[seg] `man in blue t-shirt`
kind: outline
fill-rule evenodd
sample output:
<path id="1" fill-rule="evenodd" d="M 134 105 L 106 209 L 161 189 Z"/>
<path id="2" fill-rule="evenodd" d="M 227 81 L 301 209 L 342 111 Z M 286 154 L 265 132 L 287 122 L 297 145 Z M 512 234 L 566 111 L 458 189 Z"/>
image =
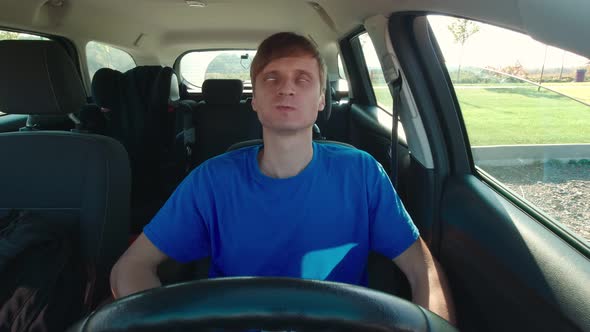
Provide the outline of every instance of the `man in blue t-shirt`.
<path id="1" fill-rule="evenodd" d="M 211 257 L 210 277 L 249 276 L 281 276 L 336 281 L 366 286 L 366 265 L 369 252 L 374 251 L 392 259 L 406 275 L 411 285 L 413 301 L 453 322 L 453 307 L 444 274 L 424 243 L 381 166 L 367 153 L 348 147 L 332 144 L 317 144 L 312 141 L 312 127 L 325 104 L 326 67 L 316 47 L 304 37 L 291 33 L 277 33 L 262 42 L 251 65 L 251 75 L 254 91 L 252 105 L 263 127 L 263 145 L 239 149 L 208 160 L 197 168 L 185 179 L 143 232 L 118 261 L 111 274 L 111 287 L 116 298 L 161 285 L 156 273 L 157 266 L 168 258 L 186 262 L 206 257 Z"/>

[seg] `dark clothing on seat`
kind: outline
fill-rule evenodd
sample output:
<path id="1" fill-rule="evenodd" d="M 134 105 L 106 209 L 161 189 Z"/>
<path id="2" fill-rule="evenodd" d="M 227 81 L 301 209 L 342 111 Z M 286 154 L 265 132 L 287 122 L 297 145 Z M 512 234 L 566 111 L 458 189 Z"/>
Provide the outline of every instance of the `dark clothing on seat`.
<path id="1" fill-rule="evenodd" d="M 132 177 L 131 209 L 132 217 L 132 232 L 138 232 L 147 223 L 163 204 L 183 176 L 181 160 L 177 160 L 174 145 L 177 123 L 174 104 L 178 99 L 178 82 L 172 69 L 168 67 L 154 66 L 140 66 L 123 73 L 106 68 L 97 71 L 92 82 L 93 98 L 102 109 L 106 122 L 101 134 L 115 138 L 125 146 L 131 163 Z"/>
<path id="2" fill-rule="evenodd" d="M 91 308 L 83 308 L 86 281 L 94 278 L 86 276 L 78 248 L 78 219 L 50 219 L 29 211 L 14 211 L 8 216 L 0 219 L 0 278 L 3 282 L 0 291 L 0 331 L 63 331 L 77 320 Z"/>

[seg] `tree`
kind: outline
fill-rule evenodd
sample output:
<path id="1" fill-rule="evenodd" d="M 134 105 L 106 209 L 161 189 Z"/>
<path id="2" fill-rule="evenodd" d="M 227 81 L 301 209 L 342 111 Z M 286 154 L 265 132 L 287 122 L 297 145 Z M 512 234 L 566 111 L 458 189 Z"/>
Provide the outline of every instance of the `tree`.
<path id="1" fill-rule="evenodd" d="M 504 73 L 522 78 L 528 78 L 528 74 L 524 68 L 518 60 L 514 65 L 504 67 L 499 70 L 503 73 Z"/>
<path id="2" fill-rule="evenodd" d="M 460 78 L 461 65 L 464 45 L 471 36 L 476 33 L 480 30 L 480 26 L 476 22 L 465 19 L 455 19 L 447 28 L 453 35 L 455 43 L 461 44 L 461 52 L 457 76 L 457 82 L 459 82 Z"/>

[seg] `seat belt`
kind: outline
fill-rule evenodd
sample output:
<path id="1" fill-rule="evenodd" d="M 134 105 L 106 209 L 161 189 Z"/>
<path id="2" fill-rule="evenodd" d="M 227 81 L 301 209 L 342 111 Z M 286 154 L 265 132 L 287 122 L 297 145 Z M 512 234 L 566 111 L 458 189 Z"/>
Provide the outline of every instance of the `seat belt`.
<path id="1" fill-rule="evenodd" d="M 398 142 L 398 115 L 401 108 L 401 89 L 403 81 L 402 78 L 401 71 L 398 70 L 398 74 L 396 79 L 388 81 L 388 85 L 392 94 L 393 99 L 392 120 L 391 140 L 390 151 L 390 173 L 391 171 L 390 177 L 393 185 L 395 189 L 397 189 L 398 170 L 397 150 Z"/>
<path id="2" fill-rule="evenodd" d="M 196 139 L 195 136 L 195 130 L 193 122 L 193 108 L 188 101 L 179 101 L 178 104 L 182 110 L 183 122 L 183 143 L 185 159 L 185 166 L 184 170 L 186 175 L 190 172 L 192 165 L 192 159 L 193 151 Z"/>

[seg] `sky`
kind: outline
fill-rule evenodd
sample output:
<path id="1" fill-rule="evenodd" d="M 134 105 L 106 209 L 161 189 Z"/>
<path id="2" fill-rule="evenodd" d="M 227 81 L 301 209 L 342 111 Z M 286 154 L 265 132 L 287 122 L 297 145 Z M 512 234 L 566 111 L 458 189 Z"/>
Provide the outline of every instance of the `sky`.
<path id="1" fill-rule="evenodd" d="M 492 26 L 479 22 L 480 30 L 469 38 L 464 46 L 462 65 L 468 65 L 484 67 L 491 66 L 498 68 L 513 65 L 518 61 L 524 68 L 542 68 L 545 52 L 547 48 L 545 68 L 560 68 L 563 60 L 564 68 L 584 67 L 590 60 L 572 53 L 563 51 L 557 48 L 543 44 L 525 35 L 509 30 Z M 447 28 L 454 19 L 449 17 L 430 15 L 429 20 L 437 40 L 446 59 L 447 63 L 452 64 L 458 63 L 461 55 L 461 46 L 454 42 L 452 33 Z"/>

